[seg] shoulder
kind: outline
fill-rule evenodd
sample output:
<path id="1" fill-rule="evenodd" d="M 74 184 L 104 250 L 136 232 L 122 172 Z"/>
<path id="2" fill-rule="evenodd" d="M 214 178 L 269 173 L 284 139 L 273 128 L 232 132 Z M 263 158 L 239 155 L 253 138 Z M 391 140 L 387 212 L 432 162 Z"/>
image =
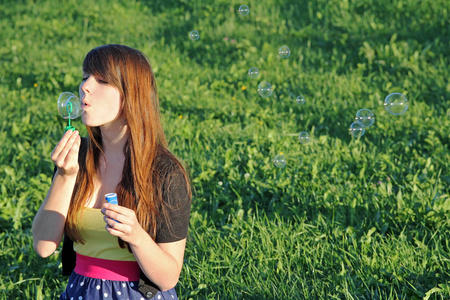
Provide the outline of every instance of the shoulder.
<path id="1" fill-rule="evenodd" d="M 166 184 L 175 180 L 179 184 L 185 182 L 185 184 L 189 184 L 189 180 L 187 172 L 185 168 L 178 158 L 174 155 L 168 150 L 162 147 L 161 146 L 156 157 L 154 168 L 155 166 L 155 172 L 157 176 L 161 180 Z"/>
<path id="2" fill-rule="evenodd" d="M 190 204 L 191 196 L 191 190 L 189 177 L 187 172 L 180 160 L 173 155 L 168 149 L 159 149 L 154 166 L 154 183 L 162 189 L 158 189 L 165 205 L 173 205 L 178 206 L 182 203 L 186 205 Z"/>

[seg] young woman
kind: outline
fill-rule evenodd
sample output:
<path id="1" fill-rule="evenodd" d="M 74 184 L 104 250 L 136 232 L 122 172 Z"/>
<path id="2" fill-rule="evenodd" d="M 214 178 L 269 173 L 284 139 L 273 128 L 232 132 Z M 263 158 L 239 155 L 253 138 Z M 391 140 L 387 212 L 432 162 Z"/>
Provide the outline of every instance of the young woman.
<path id="1" fill-rule="evenodd" d="M 70 273 L 69 283 L 59 299 L 178 299 L 174 288 L 177 283 L 182 267 L 188 227 L 191 203 L 191 190 L 186 172 L 177 158 L 168 150 L 160 119 L 160 113 L 155 80 L 150 64 L 144 55 L 139 51 L 123 45 L 106 45 L 95 48 L 88 53 L 83 63 L 83 78 L 79 91 L 83 109 L 82 120 L 88 131 L 88 138 L 80 138 L 77 131 L 67 131 L 52 152 L 51 157 L 55 164 L 55 172 L 50 189 L 33 222 L 34 249 L 40 256 L 47 257 L 55 251 L 64 236 L 64 243 L 62 256 L 64 273 Z M 119 205 L 108 204 L 105 200 L 105 193 L 117 193 Z"/>

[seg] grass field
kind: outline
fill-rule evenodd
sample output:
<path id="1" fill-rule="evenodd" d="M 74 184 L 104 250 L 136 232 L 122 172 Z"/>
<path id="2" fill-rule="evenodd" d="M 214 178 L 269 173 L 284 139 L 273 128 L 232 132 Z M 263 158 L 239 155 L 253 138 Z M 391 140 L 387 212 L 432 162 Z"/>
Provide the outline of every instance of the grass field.
<path id="1" fill-rule="evenodd" d="M 190 229 L 183 270 L 176 290 L 182 299 L 450 299 L 450 2 L 442 0 L 274 0 L 241 2 L 220 0 L 114 1 L 21 1 L 5 0 L 0 4 L 0 299 L 57 299 L 68 279 L 61 275 L 59 252 L 46 259 L 39 258 L 32 249 L 31 222 L 49 188 L 53 169 L 50 153 L 62 134 L 65 122 L 58 114 L 55 102 L 63 91 L 78 92 L 83 56 L 92 48 L 102 44 L 120 43 L 142 50 L 149 58 L 156 76 L 166 131 L 172 151 L 188 165 L 194 191 Z M 358 109 L 370 108 L 377 119 L 361 138 L 352 137 L 348 130 Z M 404 93 L 410 104 L 405 114 L 396 116 L 389 114 L 383 105 L 385 97 L 392 92 Z M 264 80 L 274 86 L 273 96 L 265 98 L 258 95 L 257 86 Z M 282 152 L 288 162 L 284 168 L 276 168 L 271 161 Z M 303 145 L 296 137 L 304 130 L 311 134 L 311 142 Z M 284 44 L 291 49 L 290 58 L 282 59 L 277 52 Z M 251 80 L 247 74 L 249 67 L 259 67 L 260 77 Z M 249 5 L 250 13 L 244 17 L 237 12 L 241 4 Z M 192 41 L 187 35 L 192 29 L 200 32 L 200 40 Z M 305 95 L 306 104 L 296 105 L 295 96 Z M 73 124 L 85 135 L 86 131 L 79 119 Z"/>

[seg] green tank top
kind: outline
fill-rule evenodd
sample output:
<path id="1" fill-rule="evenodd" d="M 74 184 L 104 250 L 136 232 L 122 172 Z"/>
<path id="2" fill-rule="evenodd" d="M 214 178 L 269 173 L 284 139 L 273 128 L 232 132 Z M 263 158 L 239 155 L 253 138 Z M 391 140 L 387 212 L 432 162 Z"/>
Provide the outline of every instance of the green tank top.
<path id="1" fill-rule="evenodd" d="M 78 226 L 81 235 L 85 243 L 84 244 L 78 243 L 74 243 L 74 251 L 82 255 L 103 259 L 123 261 L 136 261 L 136 260 L 133 254 L 129 252 L 127 248 L 120 248 L 117 237 L 110 234 L 105 228 L 106 224 L 100 209 L 90 208 L 86 207 L 83 210 L 79 219 L 80 219 Z"/>

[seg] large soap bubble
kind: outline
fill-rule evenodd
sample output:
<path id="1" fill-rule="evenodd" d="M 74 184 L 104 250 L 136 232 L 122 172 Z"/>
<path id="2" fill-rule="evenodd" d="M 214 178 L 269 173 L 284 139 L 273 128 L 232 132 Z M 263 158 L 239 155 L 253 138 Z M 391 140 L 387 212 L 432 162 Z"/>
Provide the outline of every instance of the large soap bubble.
<path id="1" fill-rule="evenodd" d="M 390 114 L 395 115 L 400 115 L 406 112 L 408 108 L 408 100 L 403 94 L 399 93 L 390 93 L 385 99 L 384 104 L 385 108 Z"/>
<path id="2" fill-rule="evenodd" d="M 75 119 L 79 117 L 83 112 L 83 110 L 81 106 L 81 102 L 78 97 L 74 94 L 70 92 L 64 92 L 59 96 L 57 104 L 59 114 L 65 119 Z"/>

